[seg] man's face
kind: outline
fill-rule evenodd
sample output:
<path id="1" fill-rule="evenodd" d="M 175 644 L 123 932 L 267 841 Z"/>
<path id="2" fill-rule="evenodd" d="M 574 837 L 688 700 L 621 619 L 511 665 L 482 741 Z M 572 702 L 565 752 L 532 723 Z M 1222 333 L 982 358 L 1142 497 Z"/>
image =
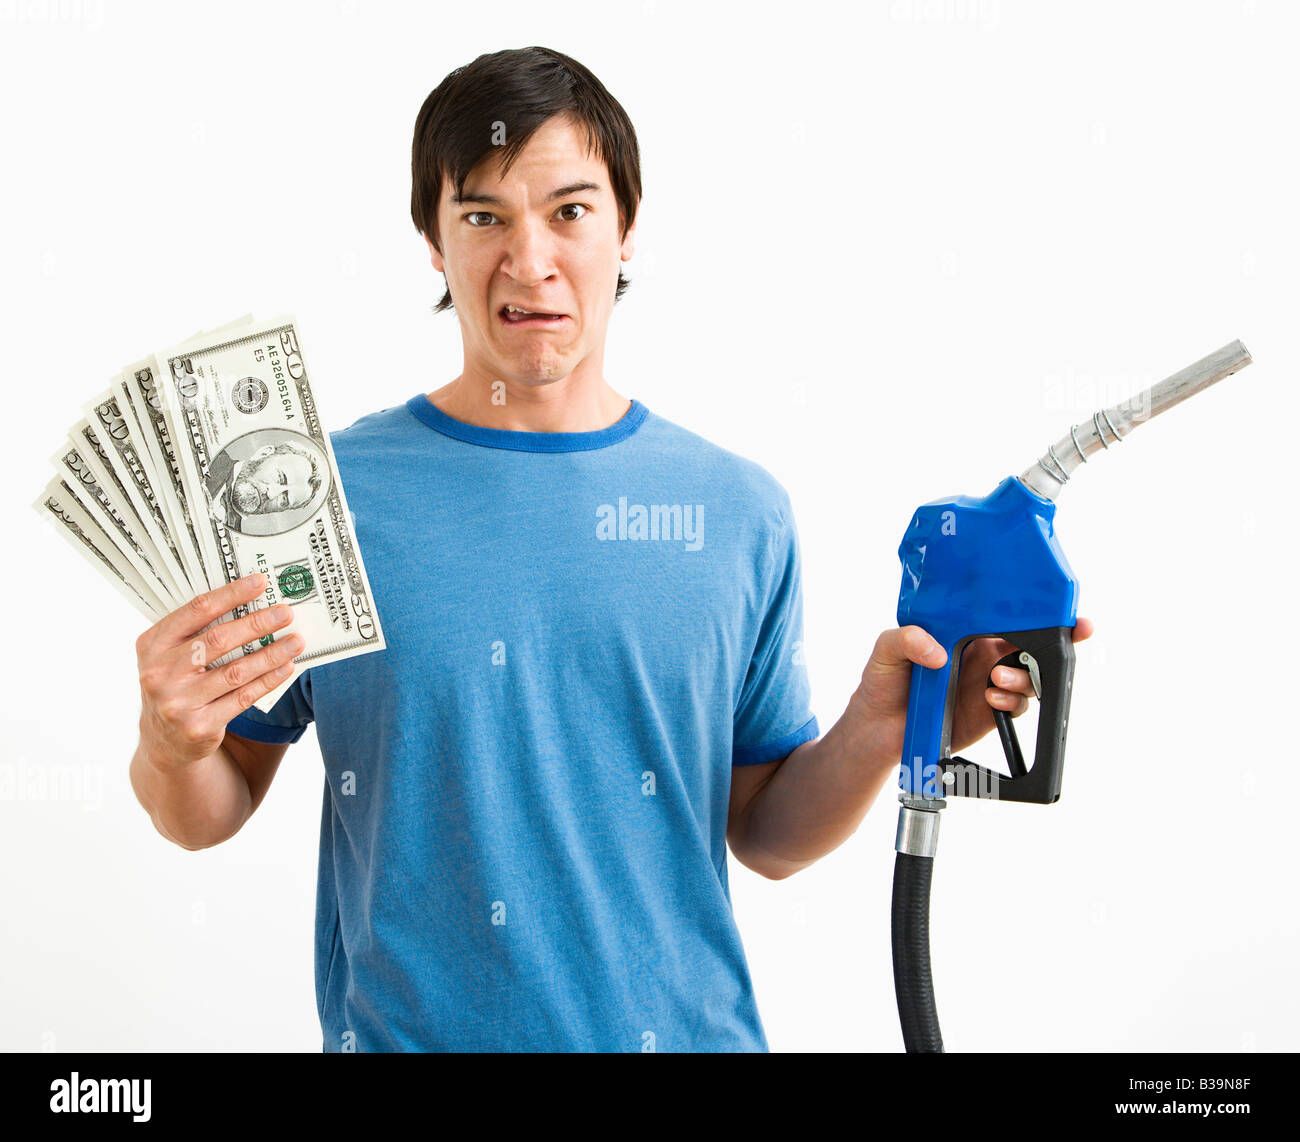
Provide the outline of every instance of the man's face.
<path id="1" fill-rule="evenodd" d="M 243 515 L 249 515 L 280 511 L 307 503 L 313 494 L 309 481 L 312 471 L 311 460 L 302 454 L 290 451 L 252 459 L 241 466 L 232 483 L 230 497 L 231 505 Z"/>
<path id="2" fill-rule="evenodd" d="M 618 206 L 604 162 L 586 153 L 584 131 L 567 116 L 556 116 L 539 127 L 502 181 L 497 157 L 486 159 L 467 176 L 464 198 L 453 202 L 455 189 L 445 178 L 439 208 L 439 233 L 445 258 L 428 242 L 434 267 L 445 275 L 462 328 L 467 370 L 487 379 L 509 379 L 525 385 L 541 385 L 569 376 L 589 356 L 599 368 L 621 262 L 632 257 L 634 226 L 621 242 Z M 533 312 L 562 315 L 558 322 L 509 324 L 502 311 L 508 303 Z"/>

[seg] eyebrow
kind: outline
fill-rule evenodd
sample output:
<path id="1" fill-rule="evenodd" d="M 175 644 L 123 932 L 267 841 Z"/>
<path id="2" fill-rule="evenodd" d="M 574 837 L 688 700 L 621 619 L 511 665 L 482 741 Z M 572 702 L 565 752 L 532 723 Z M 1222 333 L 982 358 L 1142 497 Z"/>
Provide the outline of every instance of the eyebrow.
<path id="1" fill-rule="evenodd" d="M 600 185 L 587 181 L 582 181 L 560 187 L 550 193 L 544 201 L 548 202 L 584 191 L 591 191 L 600 192 L 604 189 Z M 506 205 L 502 199 L 494 195 L 478 193 L 461 196 L 452 195 L 451 201 L 453 205 L 472 203 L 490 204 L 501 207 Z"/>

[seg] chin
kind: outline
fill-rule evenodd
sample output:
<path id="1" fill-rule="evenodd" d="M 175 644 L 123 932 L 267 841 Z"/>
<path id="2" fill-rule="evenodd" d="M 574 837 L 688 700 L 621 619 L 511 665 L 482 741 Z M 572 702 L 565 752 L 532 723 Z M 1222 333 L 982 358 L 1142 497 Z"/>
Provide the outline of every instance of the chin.
<path id="1" fill-rule="evenodd" d="M 515 376 L 519 383 L 529 386 L 543 386 L 563 379 L 572 373 L 572 368 L 564 362 L 556 362 L 534 368 L 523 369 L 516 371 Z"/>

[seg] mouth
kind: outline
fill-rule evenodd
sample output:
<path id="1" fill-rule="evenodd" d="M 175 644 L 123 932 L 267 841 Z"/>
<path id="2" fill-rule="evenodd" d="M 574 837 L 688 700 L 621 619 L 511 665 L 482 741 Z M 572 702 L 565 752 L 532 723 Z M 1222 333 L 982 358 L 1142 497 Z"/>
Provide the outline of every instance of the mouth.
<path id="1" fill-rule="evenodd" d="M 501 324 L 514 328 L 547 329 L 560 327 L 570 319 L 567 315 L 526 311 L 512 305 L 504 305 L 498 311 L 498 318 Z"/>

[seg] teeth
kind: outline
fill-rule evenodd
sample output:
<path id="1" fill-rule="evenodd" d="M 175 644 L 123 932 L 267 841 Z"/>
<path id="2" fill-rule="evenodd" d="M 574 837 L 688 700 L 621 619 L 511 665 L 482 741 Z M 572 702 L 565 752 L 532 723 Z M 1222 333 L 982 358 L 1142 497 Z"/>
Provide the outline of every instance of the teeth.
<path id="1" fill-rule="evenodd" d="M 533 311 L 525 311 L 509 304 L 506 308 L 507 312 L 515 314 L 530 316 L 557 316 L 555 315 L 545 315 L 537 313 Z"/>

